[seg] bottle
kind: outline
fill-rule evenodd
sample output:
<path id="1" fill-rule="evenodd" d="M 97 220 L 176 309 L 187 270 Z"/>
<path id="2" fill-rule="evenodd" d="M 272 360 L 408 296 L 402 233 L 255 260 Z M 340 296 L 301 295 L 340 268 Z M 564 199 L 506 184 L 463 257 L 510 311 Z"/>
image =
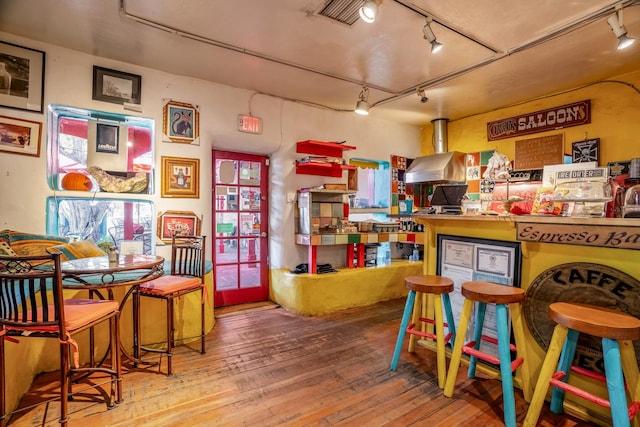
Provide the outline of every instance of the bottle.
<path id="1" fill-rule="evenodd" d="M 8 70 L 6 70 L 6 64 L 0 61 L 0 94 L 10 94 L 11 82 L 12 77 Z"/>
<path id="2" fill-rule="evenodd" d="M 116 246 L 111 246 L 111 247 L 109 250 L 108 257 L 109 263 L 117 263 L 119 258 L 119 256 L 118 251 Z"/>

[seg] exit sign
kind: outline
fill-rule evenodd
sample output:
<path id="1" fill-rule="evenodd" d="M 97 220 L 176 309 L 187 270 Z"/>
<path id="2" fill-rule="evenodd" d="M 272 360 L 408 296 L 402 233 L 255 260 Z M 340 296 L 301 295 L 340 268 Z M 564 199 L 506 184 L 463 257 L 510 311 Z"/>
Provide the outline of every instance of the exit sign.
<path id="1" fill-rule="evenodd" d="M 244 132 L 258 134 L 262 133 L 262 119 L 249 115 L 244 115 L 240 114 L 242 115 L 238 115 L 238 131 Z"/>

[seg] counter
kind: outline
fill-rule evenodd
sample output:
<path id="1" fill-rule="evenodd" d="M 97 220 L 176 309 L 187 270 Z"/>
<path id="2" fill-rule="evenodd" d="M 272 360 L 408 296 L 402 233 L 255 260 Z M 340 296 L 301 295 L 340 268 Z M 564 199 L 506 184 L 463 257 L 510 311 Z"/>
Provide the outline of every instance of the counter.
<path id="1" fill-rule="evenodd" d="M 634 301 L 638 294 L 636 286 L 640 273 L 638 258 L 640 246 L 640 220 L 634 219 L 496 215 L 475 215 L 411 215 L 412 220 L 425 226 L 425 271 L 429 274 L 435 274 L 438 260 L 437 247 L 437 235 L 443 234 L 521 243 L 521 287 L 526 290 L 540 282 L 540 278 L 562 265 L 593 264 L 597 274 L 599 264 L 629 277 L 624 286 L 602 280 L 594 282 L 593 289 L 597 298 L 606 293 L 608 299 L 614 301 L 626 298 Z M 549 320 L 542 314 L 536 314 L 537 318 L 528 318 L 527 343 L 533 385 L 546 352 L 531 331 L 536 329 L 532 324 Z M 609 417 L 602 408 L 587 405 L 583 400 L 567 395 L 568 409 L 583 418 L 598 422 Z M 599 384 L 573 376 L 571 382 L 606 396 L 606 390 Z M 535 304 L 528 291 L 526 304 Z M 580 297 L 589 300 L 589 292 L 583 292 Z M 608 291 L 605 285 L 611 285 Z M 544 309 L 536 313 L 545 313 Z"/>

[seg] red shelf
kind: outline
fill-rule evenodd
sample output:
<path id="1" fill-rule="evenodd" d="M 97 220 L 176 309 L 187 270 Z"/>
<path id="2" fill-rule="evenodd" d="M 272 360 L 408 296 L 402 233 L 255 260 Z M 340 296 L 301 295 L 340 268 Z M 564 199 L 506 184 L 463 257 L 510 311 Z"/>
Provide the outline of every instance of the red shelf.
<path id="1" fill-rule="evenodd" d="M 317 175 L 322 176 L 337 177 L 341 177 L 344 170 L 353 170 L 357 168 L 354 166 L 342 165 L 335 163 L 302 162 L 296 162 L 296 173 L 300 174 Z"/>
<path id="2" fill-rule="evenodd" d="M 324 142 L 312 140 L 299 141 L 296 146 L 296 153 L 302 153 L 335 157 L 342 157 L 343 151 L 356 149 L 356 147 L 343 144 L 339 144 L 332 142 Z"/>

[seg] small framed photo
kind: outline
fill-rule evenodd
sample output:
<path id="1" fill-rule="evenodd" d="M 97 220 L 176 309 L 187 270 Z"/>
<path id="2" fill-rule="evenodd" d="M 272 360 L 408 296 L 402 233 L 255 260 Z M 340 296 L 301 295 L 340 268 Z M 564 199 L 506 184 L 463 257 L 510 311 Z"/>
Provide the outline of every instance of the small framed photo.
<path id="1" fill-rule="evenodd" d="M 93 94 L 92 99 L 102 101 L 119 104 L 129 103 L 132 104 L 141 104 L 141 76 L 120 71 L 105 68 L 97 66 L 93 66 Z"/>
<path id="2" fill-rule="evenodd" d="M 4 116 L 0 116 L 0 152 L 4 152 L 24 155 L 38 157 L 40 156 L 40 147 L 42 123 L 38 122 L 19 119 Z"/>
<path id="3" fill-rule="evenodd" d="M 114 125 L 101 123 L 97 123 L 96 128 L 96 152 L 118 154 L 119 152 L 119 125 Z"/>
<path id="4" fill-rule="evenodd" d="M 198 107 L 191 104 L 170 100 L 165 105 L 163 109 L 163 140 L 169 142 L 199 145 L 199 111 Z"/>
<path id="5" fill-rule="evenodd" d="M 186 211 L 165 211 L 159 215 L 157 223 L 158 225 L 157 233 L 159 238 L 166 243 L 170 243 L 173 236 L 194 236 L 200 234 L 200 219 L 194 212 Z"/>
<path id="6" fill-rule="evenodd" d="M 43 108 L 45 52 L 0 41 L 0 106 L 42 113 Z"/>
<path id="7" fill-rule="evenodd" d="M 184 158 L 161 156 L 161 173 L 162 177 L 161 188 L 161 197 L 176 198 L 199 198 L 199 159 L 193 158 Z"/>

